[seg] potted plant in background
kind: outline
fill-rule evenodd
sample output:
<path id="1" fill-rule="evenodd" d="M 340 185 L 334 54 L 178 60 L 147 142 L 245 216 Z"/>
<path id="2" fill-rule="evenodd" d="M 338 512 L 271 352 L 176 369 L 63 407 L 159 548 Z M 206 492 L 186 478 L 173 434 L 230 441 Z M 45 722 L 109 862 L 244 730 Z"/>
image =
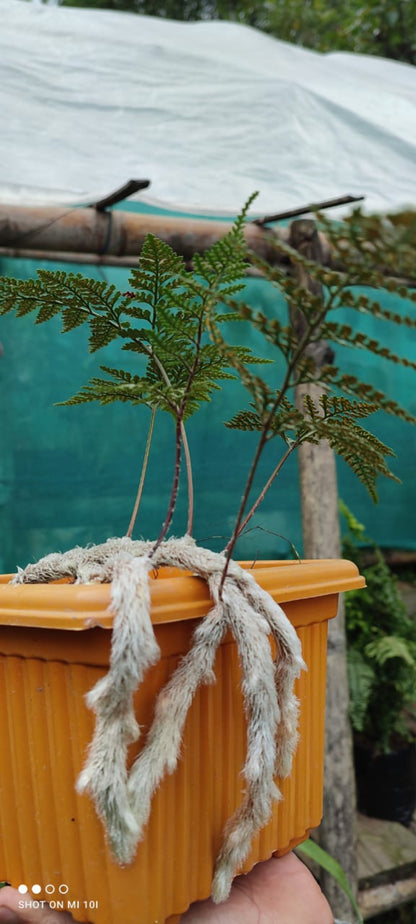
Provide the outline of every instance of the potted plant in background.
<path id="1" fill-rule="evenodd" d="M 308 348 L 319 339 L 356 346 L 358 334 L 327 319 L 351 284 L 369 275 L 368 263 L 355 262 L 352 272 L 314 267 L 325 288 L 322 294 L 299 285 L 291 275 L 249 257 L 304 315 L 300 338 L 284 319 L 266 317 L 235 297 L 241 289 L 248 255 L 244 239 L 245 209 L 225 238 L 195 260 L 192 274 L 166 244 L 149 235 L 127 292 L 69 273 L 39 271 L 37 280 L 0 280 L 1 313 L 15 309 L 19 316 L 36 310 L 38 324 L 61 313 L 64 333 L 85 322 L 90 326 L 90 350 L 98 350 L 117 338 L 133 360 L 134 371 L 102 367 L 106 378 L 95 378 L 67 403 L 129 401 L 148 408 L 150 421 L 138 494 L 128 535 L 88 549 L 54 553 L 20 571 L 10 585 L 6 577 L 0 589 L 1 649 L 9 744 L 2 752 L 2 820 L 8 833 L 0 849 L 0 864 L 8 878 L 63 883 L 78 897 L 77 914 L 101 924 L 117 920 L 148 922 L 182 913 L 193 899 L 206 897 L 211 887 L 217 902 L 227 897 L 233 875 L 274 852 L 290 850 L 319 822 L 321 812 L 326 621 L 335 614 L 338 592 L 364 584 L 352 562 L 263 563 L 241 568 L 232 558 L 235 544 L 289 456 L 303 443 L 327 439 L 374 495 L 377 475 L 392 476 L 385 459 L 392 452 L 360 423 L 378 408 L 413 419 L 380 392 L 329 363 L 318 367 Z M 193 479 L 186 430 L 191 415 L 231 376 L 237 376 L 250 395 L 250 407 L 234 415 L 228 427 L 258 433 L 258 441 L 232 535 L 222 555 L 197 547 L 192 537 Z M 159 413 L 170 413 L 174 423 L 174 475 L 166 516 L 157 539 L 136 542 L 130 537 L 144 484 L 151 440 L 156 438 Z M 228 328 L 235 322 L 252 324 L 285 360 L 280 384 L 251 370 L 262 359 L 234 344 Z M 167 538 L 178 492 L 181 461 L 185 460 L 189 506 L 187 535 L 181 539 Z M 258 497 L 251 494 L 261 452 L 273 438 L 284 447 Z M 301 409 L 290 399 L 293 387 L 318 381 L 326 388 L 318 404 L 307 394 Z M 309 272 L 312 263 L 280 242 L 291 262 Z M 91 803 L 79 793 L 87 788 L 107 831 L 110 852 Z M 369 313 L 375 304 L 349 295 L 349 304 Z M 84 766 L 86 746 L 92 735 L 92 718 L 82 702 L 84 695 L 95 714 L 95 729 Z M 38 735 L 28 751 L 24 732 L 35 722 Z M 379 344 L 363 340 L 359 344 L 377 354 Z M 244 758 L 245 796 L 241 796 L 240 770 Z M 300 701 L 299 743 L 290 773 L 298 736 L 297 697 Z M 281 803 L 274 777 L 284 778 Z M 141 725 L 147 732 L 137 745 Z M 221 830 L 231 815 L 221 844 Z"/>
<path id="2" fill-rule="evenodd" d="M 359 596 L 353 591 L 346 600 L 346 623 L 348 643 L 348 664 L 350 691 L 350 712 L 355 740 L 355 759 L 359 810 L 368 815 L 409 825 L 416 805 L 416 765 L 414 719 L 412 712 L 416 699 L 416 623 L 407 613 L 399 591 L 396 577 L 387 563 L 380 549 L 366 536 L 365 528 L 351 513 L 343 503 L 341 508 L 348 525 L 348 532 L 344 540 L 344 551 L 347 557 L 356 563 L 366 580 L 366 587 Z M 368 562 L 369 552 L 373 560 Z"/>

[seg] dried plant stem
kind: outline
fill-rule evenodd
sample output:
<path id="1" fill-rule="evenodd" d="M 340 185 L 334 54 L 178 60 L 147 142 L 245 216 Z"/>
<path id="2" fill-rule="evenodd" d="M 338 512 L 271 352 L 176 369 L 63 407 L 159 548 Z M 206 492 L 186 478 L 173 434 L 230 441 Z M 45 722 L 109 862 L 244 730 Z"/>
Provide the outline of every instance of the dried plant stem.
<path id="1" fill-rule="evenodd" d="M 150 450 L 153 434 L 154 425 L 156 414 L 156 408 L 153 408 L 151 416 L 142 467 L 140 479 L 137 493 L 133 510 L 127 532 L 126 533 L 126 537 L 131 538 L 134 528 L 141 501 L 148 464 Z"/>

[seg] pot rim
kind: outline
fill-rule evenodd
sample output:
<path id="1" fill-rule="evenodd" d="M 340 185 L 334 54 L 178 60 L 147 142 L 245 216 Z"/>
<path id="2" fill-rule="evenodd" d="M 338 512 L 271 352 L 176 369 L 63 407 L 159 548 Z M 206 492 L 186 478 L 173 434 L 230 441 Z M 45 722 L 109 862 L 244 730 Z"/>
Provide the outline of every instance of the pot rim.
<path id="1" fill-rule="evenodd" d="M 110 609 L 111 584 L 95 584 L 83 585 L 64 582 L 47 584 L 10 584 L 13 575 L 0 575 L 0 626 L 13 626 L 79 630 L 84 630 L 98 625 L 111 630 L 113 623 L 113 616 Z M 297 601 L 331 595 L 365 586 L 365 580 L 354 563 L 344 559 L 321 559 L 299 561 L 271 560 L 252 562 L 239 562 L 243 567 L 253 569 L 256 579 L 262 588 L 271 594 L 278 603 Z M 156 624 L 167 623 L 197 618 L 206 614 L 210 600 L 207 584 L 200 578 L 173 568 L 162 568 L 151 575 L 152 622 Z"/>

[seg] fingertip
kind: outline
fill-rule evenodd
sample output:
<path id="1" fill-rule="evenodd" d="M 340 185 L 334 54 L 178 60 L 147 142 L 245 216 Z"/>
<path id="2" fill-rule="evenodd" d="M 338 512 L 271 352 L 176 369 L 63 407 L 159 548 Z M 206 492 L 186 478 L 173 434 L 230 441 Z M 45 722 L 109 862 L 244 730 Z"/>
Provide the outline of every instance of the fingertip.
<path id="1" fill-rule="evenodd" d="M 4 905 L 0 907 L 0 924 L 18 924 L 19 918 L 17 914 L 11 909 Z"/>

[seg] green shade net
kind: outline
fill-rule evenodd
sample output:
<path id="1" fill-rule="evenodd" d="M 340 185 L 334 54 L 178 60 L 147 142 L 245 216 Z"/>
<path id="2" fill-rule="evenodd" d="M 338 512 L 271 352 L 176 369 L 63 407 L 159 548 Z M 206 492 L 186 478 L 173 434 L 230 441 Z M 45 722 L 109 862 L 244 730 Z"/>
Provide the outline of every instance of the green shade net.
<path id="1" fill-rule="evenodd" d="M 35 328 L 33 315 L 18 319 L 9 314 L 0 320 L 0 340 L 4 351 L 0 363 L 1 390 L 0 397 L 0 570 L 7 573 L 50 552 L 103 541 L 108 537 L 123 535 L 127 529 L 138 483 L 149 418 L 148 409 L 117 403 L 102 407 L 95 403 L 72 407 L 54 407 L 54 402 L 66 400 L 99 371 L 100 363 L 113 367 L 136 362 L 133 355 L 122 353 L 116 342 L 94 355 L 88 353 L 86 325 L 61 337 L 59 317 Z M 247 397 L 238 383 L 226 383 L 225 390 L 218 392 L 187 425 L 196 485 L 194 537 L 215 550 L 221 550 L 229 537 L 257 440 L 256 435 L 229 430 L 222 425 L 236 410 L 247 406 Z M 379 503 L 376 507 L 345 464 L 339 463 L 339 494 L 381 546 L 416 549 L 416 532 L 412 512 L 416 507 L 416 432 L 410 425 L 379 413 L 370 419 L 369 426 L 398 454 L 390 465 L 403 483 L 399 485 L 385 479 L 379 482 Z M 302 555 L 301 524 L 296 458 L 289 460 L 253 520 L 249 531 L 240 538 L 236 552 L 239 558 L 284 558 L 293 556 L 292 543 Z M 134 537 L 156 538 L 165 514 L 172 481 L 175 437 L 173 420 L 160 414 L 157 420 L 145 490 Z M 337 359 L 346 371 L 372 382 L 416 415 L 415 373 L 358 350 L 337 349 Z M 128 289 L 129 270 L 111 267 L 91 267 L 16 259 L 0 258 L 0 273 L 20 278 L 34 276 L 37 268 L 58 268 L 107 279 L 123 291 Z M 416 332 L 360 316 L 360 327 L 375 337 L 387 336 L 389 349 L 416 361 Z M 286 311 L 283 301 L 269 283 L 257 278 L 248 279 L 244 299 L 269 315 Z M 253 500 L 279 458 L 283 444 L 272 440 L 263 456 L 253 492 Z M 186 480 L 183 474 L 171 535 L 185 532 L 187 519 Z M 255 353 L 268 354 L 260 335 L 236 324 L 232 335 L 242 343 L 246 335 Z M 358 315 L 345 308 L 337 311 L 337 320 L 356 325 Z M 400 299 L 382 292 L 383 305 L 400 311 Z M 279 366 L 277 362 L 266 371 L 270 381 L 279 381 Z"/>

